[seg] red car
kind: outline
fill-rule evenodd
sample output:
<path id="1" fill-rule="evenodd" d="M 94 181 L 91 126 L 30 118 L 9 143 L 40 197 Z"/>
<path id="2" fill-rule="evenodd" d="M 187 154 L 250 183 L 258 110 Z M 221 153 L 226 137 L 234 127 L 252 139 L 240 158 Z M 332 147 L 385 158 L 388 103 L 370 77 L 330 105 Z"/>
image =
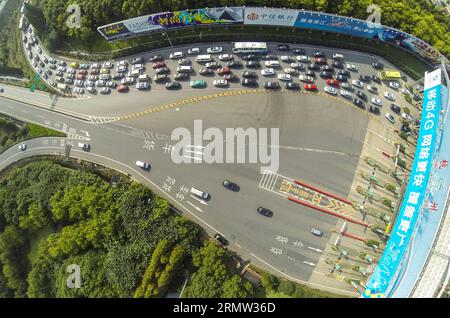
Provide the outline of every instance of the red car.
<path id="1" fill-rule="evenodd" d="M 340 82 L 338 80 L 334 79 L 329 79 L 326 81 L 327 85 L 338 87 L 340 86 Z"/>
<path id="2" fill-rule="evenodd" d="M 127 85 L 119 85 L 117 89 L 119 92 L 128 92 L 129 88 Z"/>
<path id="3" fill-rule="evenodd" d="M 222 67 L 224 68 L 220 68 L 217 70 L 217 74 L 219 75 L 223 75 L 228 74 L 232 71 L 227 67 Z"/>
<path id="4" fill-rule="evenodd" d="M 318 64 L 327 64 L 327 60 L 328 59 L 324 58 L 315 57 L 312 59 L 313 63 Z"/>
<path id="5" fill-rule="evenodd" d="M 83 74 L 78 74 L 76 77 L 77 80 L 84 80 L 85 79 L 85 75 Z"/>
<path id="6" fill-rule="evenodd" d="M 87 70 L 83 69 L 81 70 L 80 71 L 79 69 L 78 74 L 82 74 L 86 75 L 88 73 Z"/>
<path id="7" fill-rule="evenodd" d="M 305 90 L 311 91 L 315 91 L 317 90 L 317 86 L 314 84 L 305 84 L 304 87 Z"/>
<path id="8" fill-rule="evenodd" d="M 163 62 L 156 62 L 152 64 L 153 69 L 161 68 L 166 66 L 167 65 Z"/>

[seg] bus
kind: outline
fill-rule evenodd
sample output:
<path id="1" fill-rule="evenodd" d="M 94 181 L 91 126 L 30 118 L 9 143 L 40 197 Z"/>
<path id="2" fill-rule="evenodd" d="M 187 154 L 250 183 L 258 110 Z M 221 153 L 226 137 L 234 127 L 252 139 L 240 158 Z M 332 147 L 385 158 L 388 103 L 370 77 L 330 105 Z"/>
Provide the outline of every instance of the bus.
<path id="1" fill-rule="evenodd" d="M 379 72 L 378 77 L 382 80 L 398 80 L 402 78 L 401 74 L 399 71 L 391 70 L 385 70 L 387 71 L 383 71 Z"/>
<path id="2" fill-rule="evenodd" d="M 233 53 L 256 53 L 267 54 L 268 52 L 267 43 L 263 42 L 236 42 L 234 43 L 234 47 L 232 50 Z"/>

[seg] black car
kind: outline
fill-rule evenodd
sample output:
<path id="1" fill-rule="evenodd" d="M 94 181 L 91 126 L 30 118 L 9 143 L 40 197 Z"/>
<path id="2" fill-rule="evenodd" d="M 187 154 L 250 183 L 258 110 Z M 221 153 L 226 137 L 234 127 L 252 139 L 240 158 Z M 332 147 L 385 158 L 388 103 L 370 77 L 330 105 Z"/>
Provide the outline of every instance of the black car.
<path id="1" fill-rule="evenodd" d="M 265 60 L 277 60 L 278 58 L 277 56 L 272 54 L 270 54 L 262 56 L 262 59 Z"/>
<path id="2" fill-rule="evenodd" d="M 401 131 L 405 133 L 408 133 L 412 130 L 409 128 L 409 124 L 406 122 L 405 122 L 402 124 Z"/>
<path id="3" fill-rule="evenodd" d="M 339 69 L 338 74 L 343 75 L 348 77 L 352 75 L 351 74 L 350 71 L 346 70 L 340 70 Z"/>
<path id="4" fill-rule="evenodd" d="M 401 110 L 400 106 L 396 105 L 397 104 L 392 103 L 390 107 L 393 112 L 399 114 L 400 114 Z"/>
<path id="5" fill-rule="evenodd" d="M 280 88 L 280 84 L 277 82 L 265 82 L 264 84 L 264 88 L 267 89 L 278 89 Z"/>
<path id="6" fill-rule="evenodd" d="M 376 75 L 372 75 L 371 78 L 375 83 L 380 84 L 381 84 L 381 79 L 377 76 Z"/>
<path id="7" fill-rule="evenodd" d="M 271 217 L 273 216 L 273 212 L 270 210 L 266 208 L 262 207 L 258 207 L 257 212 L 262 215 L 267 217 Z"/>
<path id="8" fill-rule="evenodd" d="M 367 101 L 368 99 L 367 95 L 361 91 L 358 90 L 356 94 L 358 97 L 364 101 Z"/>
<path id="9" fill-rule="evenodd" d="M 373 64 L 372 62 L 372 67 L 375 69 L 383 69 L 384 67 L 384 65 L 383 64 L 378 62 L 374 62 Z"/>
<path id="10" fill-rule="evenodd" d="M 295 54 L 301 55 L 305 55 L 306 51 L 304 49 L 300 48 L 294 48 L 293 50 L 292 48 L 292 53 Z"/>
<path id="11" fill-rule="evenodd" d="M 240 61 L 232 61 L 228 63 L 227 66 L 227 67 L 232 68 L 241 68 L 243 67 L 243 63 Z"/>
<path id="12" fill-rule="evenodd" d="M 317 70 L 319 69 L 319 65 L 318 65 L 314 63 L 311 63 L 307 65 L 307 68 L 310 70 Z"/>
<path id="13" fill-rule="evenodd" d="M 214 235 L 214 238 L 224 246 L 227 246 L 229 243 L 227 239 L 221 235 L 217 233 L 217 234 Z"/>
<path id="14" fill-rule="evenodd" d="M 323 65 L 322 67 L 321 65 L 321 70 L 324 71 L 330 72 L 334 72 L 334 68 L 328 65 Z"/>
<path id="15" fill-rule="evenodd" d="M 153 62 L 162 61 L 163 59 L 164 58 L 160 55 L 155 55 L 149 58 L 149 62 Z M 135 64 L 134 61 L 133 64 Z"/>
<path id="16" fill-rule="evenodd" d="M 305 73 L 305 75 L 309 76 L 314 77 L 316 76 L 315 72 L 311 70 L 307 70 Z"/>
<path id="17" fill-rule="evenodd" d="M 276 46 L 276 50 L 281 51 L 288 51 L 290 50 L 290 46 L 285 44 L 279 44 Z"/>
<path id="18" fill-rule="evenodd" d="M 332 78 L 333 74 L 333 73 L 326 71 L 322 71 L 321 70 L 320 75 L 323 78 L 328 78 L 326 79 Z"/>
<path id="19" fill-rule="evenodd" d="M 257 77 L 257 73 L 252 71 L 245 71 L 241 73 L 241 76 L 245 78 L 255 78 Z"/>
<path id="20" fill-rule="evenodd" d="M 286 84 L 286 89 L 293 90 L 300 90 L 300 85 L 297 83 L 289 82 L 287 83 Z"/>
<path id="21" fill-rule="evenodd" d="M 49 75 L 52 75 L 54 73 L 49 69 L 45 72 Z"/>
<path id="22" fill-rule="evenodd" d="M 370 82 L 371 80 L 371 76 L 365 75 L 360 75 L 359 77 L 360 81 L 365 82 Z"/>
<path id="23" fill-rule="evenodd" d="M 178 82 L 170 82 L 165 84 L 166 89 L 170 90 L 175 89 L 179 89 L 181 88 L 181 84 Z"/>
<path id="24" fill-rule="evenodd" d="M 202 75 L 210 75 L 214 74 L 214 71 L 210 69 L 206 68 L 202 68 L 199 70 L 199 74 Z"/>
<path id="25" fill-rule="evenodd" d="M 224 180 L 222 184 L 223 184 L 224 187 L 234 192 L 238 192 L 240 189 L 239 185 L 233 182 L 226 180 Z"/>
<path id="26" fill-rule="evenodd" d="M 178 81 L 183 80 L 188 80 L 190 76 L 188 75 L 190 74 L 184 73 L 177 73 L 174 75 L 174 79 Z"/>
<path id="27" fill-rule="evenodd" d="M 369 106 L 368 111 L 369 109 L 369 112 L 376 114 L 380 114 L 380 108 L 373 106 Z"/>
<path id="28" fill-rule="evenodd" d="M 45 63 L 41 61 L 39 64 L 43 69 L 45 67 Z"/>
<path id="29" fill-rule="evenodd" d="M 245 66 L 248 68 L 259 68 L 261 66 L 259 62 L 255 61 L 248 61 L 250 62 L 246 62 Z"/>
<path id="30" fill-rule="evenodd" d="M 353 100 L 353 102 L 356 106 L 360 108 L 365 109 L 365 103 L 361 100 L 355 97 Z"/>
<path id="31" fill-rule="evenodd" d="M 136 57 L 138 58 L 134 58 L 132 62 L 132 64 L 142 64 L 144 62 L 144 58 L 142 57 Z"/>
<path id="32" fill-rule="evenodd" d="M 315 51 L 313 55 L 315 57 L 325 58 L 326 56 L 324 52 L 320 51 Z"/>
<path id="33" fill-rule="evenodd" d="M 256 60 L 258 59 L 258 56 L 254 54 L 249 54 L 242 56 L 242 59 L 247 61 Z"/>
<path id="34" fill-rule="evenodd" d="M 343 63 L 339 61 L 334 61 L 330 64 L 334 67 L 337 68 L 341 68 L 343 67 Z"/>
<path id="35" fill-rule="evenodd" d="M 163 74 L 168 73 L 170 72 L 169 68 L 165 67 L 161 67 L 161 68 L 156 69 L 155 73 L 158 74 Z"/>
<path id="36" fill-rule="evenodd" d="M 244 86 L 257 86 L 257 81 L 255 79 L 251 78 L 245 78 L 241 80 L 241 85 Z"/>
<path id="37" fill-rule="evenodd" d="M 342 82 L 346 82 L 348 81 L 347 77 L 341 74 L 338 74 L 336 78 L 338 81 Z"/>

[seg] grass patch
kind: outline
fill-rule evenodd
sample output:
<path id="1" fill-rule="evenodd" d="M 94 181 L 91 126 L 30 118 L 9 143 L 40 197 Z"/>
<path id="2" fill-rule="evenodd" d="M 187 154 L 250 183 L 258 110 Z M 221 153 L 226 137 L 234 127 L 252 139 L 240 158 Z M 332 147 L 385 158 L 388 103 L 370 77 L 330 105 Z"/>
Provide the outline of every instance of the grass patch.
<path id="1" fill-rule="evenodd" d="M 30 138 L 45 137 L 49 136 L 60 137 L 64 137 L 65 135 L 64 133 L 44 127 L 33 123 L 28 123 L 27 122 L 26 127 L 28 130 L 28 137 Z"/>

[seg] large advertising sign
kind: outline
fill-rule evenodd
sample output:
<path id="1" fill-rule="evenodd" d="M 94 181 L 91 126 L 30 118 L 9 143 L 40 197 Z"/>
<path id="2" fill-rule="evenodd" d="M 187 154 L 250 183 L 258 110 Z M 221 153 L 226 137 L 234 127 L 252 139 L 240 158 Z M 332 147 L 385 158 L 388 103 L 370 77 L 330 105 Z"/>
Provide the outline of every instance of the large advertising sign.
<path id="1" fill-rule="evenodd" d="M 240 7 L 219 7 L 217 8 L 209 8 L 188 10 L 160 13 L 139 17 L 99 27 L 98 30 L 107 40 L 112 40 L 125 37 L 138 35 L 166 28 L 172 28 L 189 26 L 219 24 L 243 23 L 244 19 L 244 8 Z"/>
<path id="2" fill-rule="evenodd" d="M 399 266 L 404 257 L 419 214 L 424 203 L 424 198 L 427 188 L 435 150 L 441 103 L 441 70 L 438 69 L 425 75 L 423 108 L 421 123 L 415 156 L 414 163 L 411 170 L 410 178 L 396 223 L 383 255 L 381 257 L 377 267 L 370 279 L 363 294 L 364 298 L 382 297 L 389 296 L 390 288 L 395 280 L 398 273 Z"/>
<path id="3" fill-rule="evenodd" d="M 373 38 L 381 27 L 382 26 L 364 21 L 333 15 L 316 13 L 309 11 L 300 11 L 295 22 L 295 26 L 299 28 L 313 29 L 338 33 L 342 33 L 355 36 L 367 38 Z"/>
<path id="4" fill-rule="evenodd" d="M 299 10 L 293 10 L 274 8 L 268 8 L 250 7 L 245 9 L 244 20 L 244 24 L 253 25 L 260 25 L 283 26 L 293 26 L 298 16 Z"/>

